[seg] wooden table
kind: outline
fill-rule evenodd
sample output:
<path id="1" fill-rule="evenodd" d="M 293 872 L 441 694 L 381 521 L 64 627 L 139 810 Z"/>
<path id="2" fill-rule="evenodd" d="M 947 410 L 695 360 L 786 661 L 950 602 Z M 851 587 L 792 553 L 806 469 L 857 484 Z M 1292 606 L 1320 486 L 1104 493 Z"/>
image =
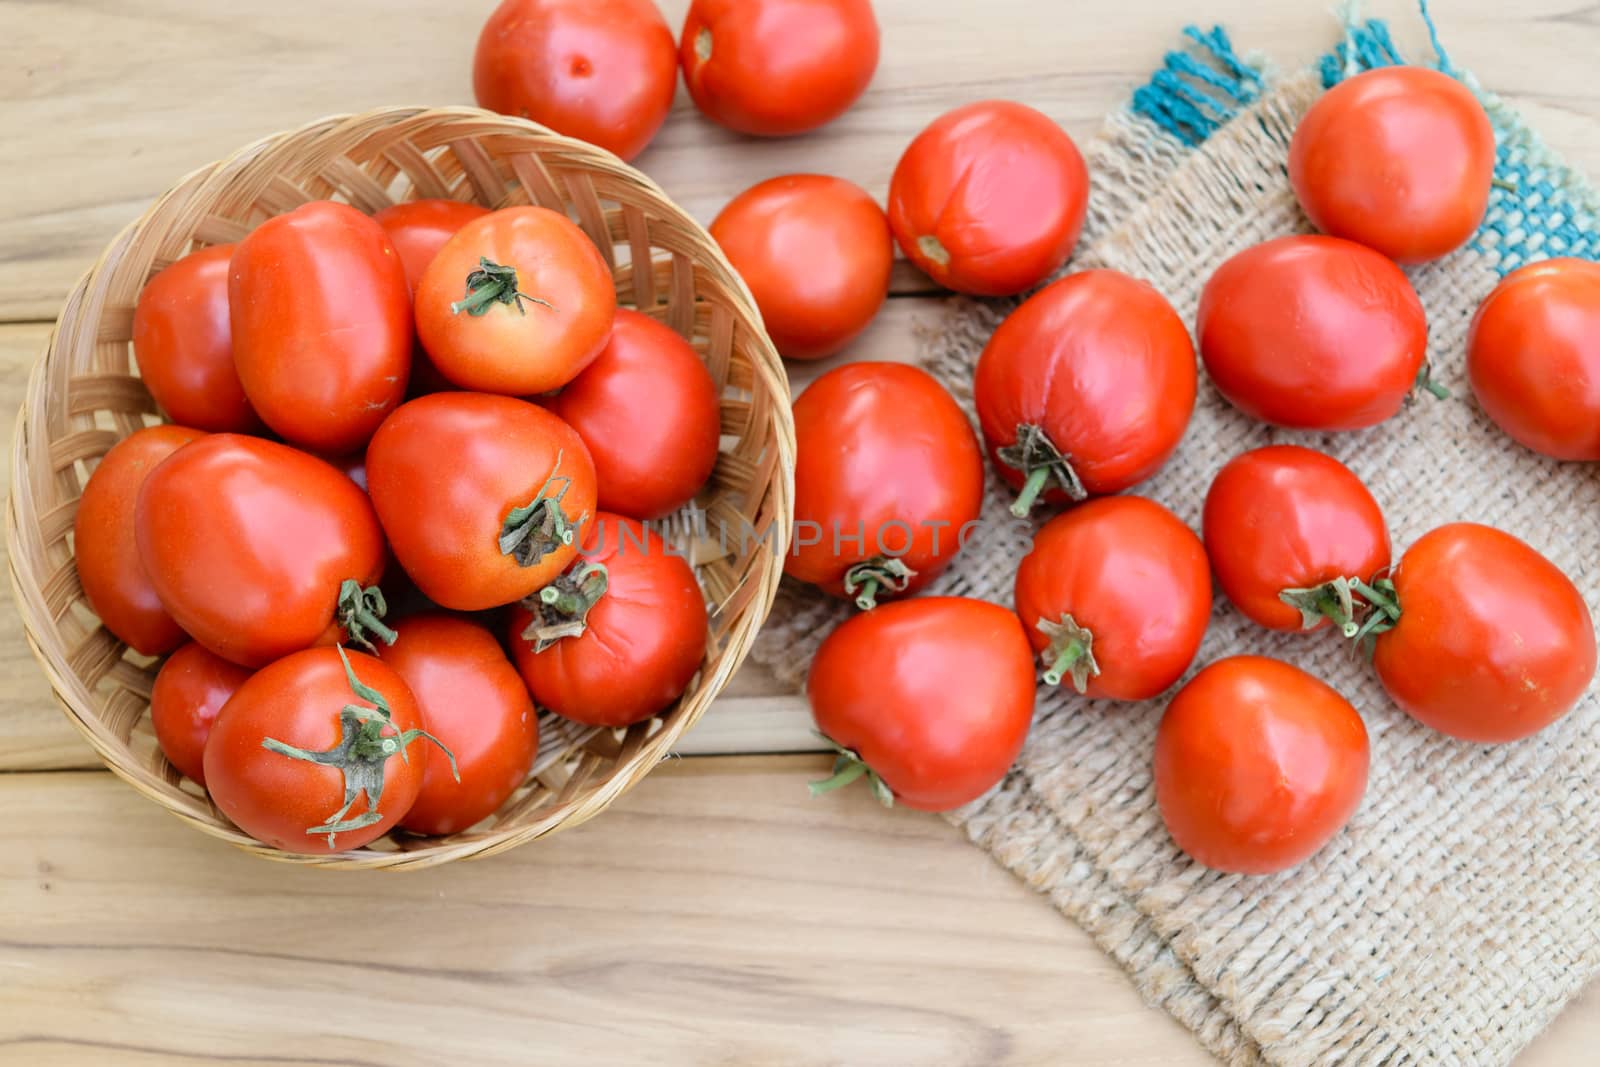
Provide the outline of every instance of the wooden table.
<path id="1" fill-rule="evenodd" d="M 281 1063 L 779 1062 L 1200 1064 L 1208 1058 L 1177 1024 L 1143 1004 L 1124 976 L 1080 931 L 936 818 L 879 810 L 861 790 L 809 803 L 803 784 L 827 765 L 820 755 L 697 755 L 670 762 L 596 823 L 506 856 L 407 876 L 339 875 L 267 865 L 190 831 L 110 777 L 56 711 L 10 612 L 0 627 L 0 871 L 0 1062 L 162 1064 L 183 1057 Z M 120 0 L 112 4 L 0 0 L 0 406 L 8 423 L 62 296 L 110 236 L 179 175 L 259 136 L 331 113 L 393 103 L 469 103 L 471 45 L 492 0 L 281 0 L 263 5 L 196 0 Z M 938 112 L 975 98 L 1009 96 L 1041 107 L 1082 138 L 1148 74 L 1188 18 L 1217 20 L 1285 66 L 1307 61 L 1337 37 L 1325 1 L 1178 0 L 878 0 L 885 54 L 871 93 L 843 119 L 810 138 L 773 142 L 744 141 L 702 121 L 682 94 L 666 130 L 639 163 L 702 220 L 753 181 L 795 170 L 835 171 L 881 195 L 904 143 Z M 1600 174 L 1600 92 L 1590 70 L 1600 47 L 1600 9 L 1588 0 L 1439 0 L 1435 10 L 1455 61 L 1516 102 L 1554 145 L 1590 173 Z M 806 747 L 802 703 L 748 668 L 690 739 L 692 752 L 752 753 Z M 915 320 L 934 305 L 927 283 L 906 270 L 882 318 L 845 358 L 910 358 Z M 1528 1065 L 1592 1063 L 1600 1037 L 1600 988 L 1573 1006 L 1523 1057 Z M 1371 4 L 1415 55 L 1424 43 L 1409 2 Z M 663 0 L 675 26 L 688 0 Z"/>

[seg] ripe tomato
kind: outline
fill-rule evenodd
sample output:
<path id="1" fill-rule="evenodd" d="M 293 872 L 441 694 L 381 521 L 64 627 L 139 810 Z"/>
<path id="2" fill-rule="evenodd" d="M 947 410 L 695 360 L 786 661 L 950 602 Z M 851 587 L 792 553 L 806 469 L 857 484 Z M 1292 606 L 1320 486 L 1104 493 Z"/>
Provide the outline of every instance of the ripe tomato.
<path id="1" fill-rule="evenodd" d="M 1467 367 L 1472 387 L 1485 412 L 1510 436 L 1527 447 L 1561 460 L 1600 460 L 1600 264 L 1563 257 L 1526 266 L 1507 276 L 1481 305 L 1471 327 Z"/>
<path id="2" fill-rule="evenodd" d="M 596 510 L 595 466 L 579 435 L 558 417 L 524 400 L 473 393 L 440 393 L 410 401 L 388 418 L 373 439 L 367 454 L 368 490 L 396 558 L 423 593 L 442 607 L 463 611 L 481 610 L 514 602 L 542 588 L 562 572 L 578 552 L 574 533 Z"/>
<path id="3" fill-rule="evenodd" d="M 814 130 L 844 113 L 866 90 L 879 60 L 879 30 L 870 0 L 692 0 L 678 44 L 685 82 L 695 105 L 710 119 L 741 133 L 763 136 L 787 136 Z"/>
<path id="4" fill-rule="evenodd" d="M 846 180 L 819 175 L 790 175 L 760 183 L 736 197 L 713 222 L 710 232 L 753 293 L 766 327 L 781 356 L 811 361 L 836 354 L 867 327 L 888 295 L 894 245 L 884 213 L 866 192 Z"/>
<path id="5" fill-rule="evenodd" d="M 138 298 L 133 319 L 133 343 L 141 380 L 159 405 L 175 423 L 210 432 L 260 432 L 264 427 L 245 395 L 234 361 L 229 308 L 229 264 L 235 246 L 225 243 L 191 253 L 162 270 L 147 282 Z"/>
<path id="6" fill-rule="evenodd" d="M 489 210 L 476 204 L 448 199 L 422 199 L 395 204 L 371 216 L 386 232 L 403 266 L 409 288 L 414 293 L 426 269 L 445 244 L 466 224 L 490 214 Z"/>
<path id="7" fill-rule="evenodd" d="M 189 642 L 176 650 L 160 668 L 151 691 L 150 702 L 151 724 L 160 747 L 167 759 L 180 773 L 201 785 L 205 785 L 203 759 L 205 746 L 217 714 L 238 688 L 252 675 L 252 671 L 215 655 L 197 643 Z"/>
<path id="8" fill-rule="evenodd" d="M 1005 482 L 1021 491 L 1012 512 L 1026 516 L 1037 498 L 1066 502 L 1119 492 L 1149 477 L 1177 448 L 1194 408 L 1197 384 L 1194 350 L 1182 321 L 1154 287 L 1114 270 L 1091 270 L 1069 276 L 1036 293 L 1002 323 L 978 359 L 973 394 L 984 437 Z"/>
<path id="9" fill-rule="evenodd" d="M 1199 305 L 1197 331 L 1202 357 L 1215 386 L 1231 403 L 1250 416 L 1287 428 L 1328 431 L 1362 429 L 1396 415 L 1416 384 L 1426 383 L 1427 323 L 1422 305 L 1405 274 L 1382 254 L 1344 239 L 1321 236 L 1290 236 L 1270 240 L 1240 252 L 1222 264 L 1207 283 Z"/>
<path id="10" fill-rule="evenodd" d="M 855 597 L 859 608 L 872 608 L 878 595 L 914 593 L 944 569 L 961 546 L 980 510 L 984 475 L 981 454 L 969 420 L 946 390 L 926 372 L 905 364 L 860 362 L 838 367 L 815 380 L 796 401 L 795 539 L 785 563 L 786 573 L 835 595 Z"/>
<path id="11" fill-rule="evenodd" d="M 405 396 L 413 336 L 404 266 L 381 226 L 352 207 L 320 200 L 267 220 L 238 244 L 231 259 L 229 297 L 235 364 L 246 395 L 265 423 L 281 436 L 312 451 L 338 455 L 363 446 L 386 414 Z"/>
<path id="12" fill-rule="evenodd" d="M 205 435 L 199 431 L 171 425 L 160 425 L 141 429 L 113 446 L 95 467 L 81 495 L 74 521 L 75 562 L 84 594 L 108 631 L 142 655 L 153 656 L 171 651 L 186 639 L 183 630 L 164 606 L 140 556 L 133 529 L 136 501 L 147 476 L 163 461 L 186 444 Z"/>
<path id="13" fill-rule="evenodd" d="M 338 641 L 344 633 L 359 644 L 391 634 L 379 619 L 381 602 L 370 588 L 383 573 L 384 537 L 366 495 L 342 472 L 323 461 L 278 443 L 238 435 L 220 434 L 202 438 L 183 448 L 148 476 L 137 498 L 134 523 L 139 552 L 162 604 L 194 639 L 222 657 L 246 666 L 257 667 L 311 645 Z"/>
<path id="14" fill-rule="evenodd" d="M 609 268 L 589 238 L 565 216 L 541 207 L 518 207 L 501 210 L 467 224 L 450 239 L 425 271 L 416 293 L 416 325 L 422 344 L 444 377 L 465 389 L 521 396 L 546 392 L 565 385 L 599 355 L 612 329 L 617 300 Z"/>
<path id="15" fill-rule="evenodd" d="M 420 790 L 414 803 L 400 821 L 401 828 L 420 834 L 443 835 L 469 828 L 495 812 L 527 778 L 538 750 L 538 713 L 519 675 L 492 634 L 480 624 L 440 613 L 413 616 L 396 623 L 396 642 L 379 650 L 379 658 L 396 672 L 411 691 L 431 733 L 453 756 L 453 763 L 443 750 L 431 747 L 425 754 Z"/>
<path id="16" fill-rule="evenodd" d="M 204 774 L 212 800 L 241 830 L 263 843 L 286 851 L 305 853 L 360 848 L 386 833 L 409 810 L 418 795 L 425 762 L 409 746 L 420 737 L 432 741 L 414 695 L 395 671 L 374 657 L 332 646 L 296 652 L 259 671 L 241 685 L 216 718 L 204 750 Z"/>
<path id="17" fill-rule="evenodd" d="M 985 297 L 1018 294 L 1044 281 L 1064 264 L 1077 242 L 1085 217 L 1089 184 L 1087 168 L 1073 140 L 1055 123 L 1032 107 L 1005 101 L 986 101 L 960 107 L 941 116 L 915 138 L 896 166 L 890 186 L 888 216 L 896 239 L 907 258 L 939 284 L 957 291 Z"/>
<path id="18" fill-rule="evenodd" d="M 1069 682 L 1079 693 L 1095 698 L 1142 700 L 1156 696 L 1174 684 L 1194 660 L 1211 615 L 1211 571 L 1200 539 L 1165 507 L 1144 498 L 1127 496 L 1094 500 L 1055 518 L 1039 531 L 1015 578 L 1015 606 L 1034 648 L 1040 652 L 1049 686 Z"/>
<path id="19" fill-rule="evenodd" d="M 1390 565 L 1390 541 L 1383 514 L 1369 491 L 1347 467 L 1325 454 L 1293 445 L 1262 447 L 1234 458 L 1217 474 L 1206 497 L 1203 526 L 1205 544 L 1219 585 L 1242 615 L 1273 630 L 1316 630 L 1333 621 L 1342 627 L 1347 637 L 1355 631 L 1350 580 L 1371 580 Z"/>
<path id="20" fill-rule="evenodd" d="M 526 603 L 512 608 L 509 639 L 513 659 L 536 702 L 557 714 L 591 726 L 620 727 L 643 721 L 667 709 L 682 695 L 699 669 L 706 653 L 708 628 L 704 598 L 691 567 L 661 537 L 634 520 L 603 513 L 585 528 L 583 554 L 571 569 Z"/>
<path id="21" fill-rule="evenodd" d="M 1451 76 L 1421 67 L 1396 66 L 1371 70 L 1347 79 L 1326 92 L 1304 116 L 1291 142 L 1288 165 L 1291 184 L 1306 213 L 1322 232 L 1356 241 L 1402 263 L 1419 263 L 1440 257 L 1466 244 L 1485 216 L 1495 164 L 1495 143 L 1490 121 L 1472 92 Z"/>
<path id="22" fill-rule="evenodd" d="M 1592 619 L 1582 595 L 1562 571 L 1525 543 L 1499 530 L 1468 522 L 1439 527 L 1418 540 L 1402 557 L 1390 578 L 1373 582 L 1374 609 L 1361 637 L 1376 631 L 1373 654 L 1379 678 L 1393 700 L 1412 717 L 1441 732 L 1468 741 L 1494 743 L 1517 740 L 1543 729 L 1570 711 L 1588 687 L 1596 669 L 1596 641 Z"/>
<path id="23" fill-rule="evenodd" d="M 987 602 L 957 597 L 930 597 L 889 604 L 848 619 L 826 638 L 815 654 L 806 684 L 817 728 L 841 751 L 833 779 L 813 784 L 813 796 L 866 775 L 875 795 L 887 805 L 895 801 L 918 810 L 945 811 L 978 798 L 1002 779 L 1020 752 L 1030 726 L 1035 696 L 1032 650 L 1016 614 Z"/>
<path id="24" fill-rule="evenodd" d="M 576 430 L 587 446 L 596 468 L 599 508 L 644 520 L 664 516 L 688 502 L 708 479 L 718 459 L 721 425 L 719 394 L 707 368 L 693 348 L 673 330 L 636 311 L 619 308 L 611 336 L 600 356 L 546 405 Z"/>
<path id="25" fill-rule="evenodd" d="M 1176 844 L 1198 862 L 1213 869 L 1240 874 L 1269 874 L 1295 866 L 1323 847 L 1351 819 L 1365 793 L 1370 759 L 1368 736 L 1359 714 L 1340 694 L 1314 676 L 1281 661 L 1255 656 L 1233 656 L 1207 666 L 1177 693 L 1160 722 L 1155 745 L 1154 770 L 1158 808 Z"/>

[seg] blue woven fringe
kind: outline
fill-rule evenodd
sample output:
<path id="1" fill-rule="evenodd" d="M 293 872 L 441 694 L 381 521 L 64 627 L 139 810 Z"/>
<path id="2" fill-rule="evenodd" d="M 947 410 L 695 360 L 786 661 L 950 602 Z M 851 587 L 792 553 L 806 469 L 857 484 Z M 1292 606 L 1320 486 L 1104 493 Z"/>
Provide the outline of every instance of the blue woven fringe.
<path id="1" fill-rule="evenodd" d="M 1183 30 L 1194 46 L 1188 50 L 1167 52 L 1162 65 L 1146 85 L 1134 91 L 1132 107 L 1192 148 L 1198 146 L 1262 93 L 1262 74 L 1237 56 L 1224 29 L 1215 26 L 1208 34 L 1192 26 Z"/>

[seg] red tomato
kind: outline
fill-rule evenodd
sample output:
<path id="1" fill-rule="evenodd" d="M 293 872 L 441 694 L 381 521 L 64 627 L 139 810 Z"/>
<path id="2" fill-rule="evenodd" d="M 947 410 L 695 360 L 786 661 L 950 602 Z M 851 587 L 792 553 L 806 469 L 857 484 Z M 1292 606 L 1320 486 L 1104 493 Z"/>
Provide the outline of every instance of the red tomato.
<path id="1" fill-rule="evenodd" d="M 141 379 L 158 404 L 174 422 L 210 432 L 260 432 L 264 427 L 245 395 L 234 362 L 229 309 L 229 263 L 235 246 L 226 243 L 191 253 L 162 270 L 146 283 L 135 308 L 132 336 Z"/>
<path id="2" fill-rule="evenodd" d="M 1080 693 L 1097 699 L 1140 700 L 1154 697 L 1173 685 L 1193 661 L 1209 623 L 1212 596 L 1209 564 L 1201 541 L 1174 514 L 1151 500 L 1128 496 L 1094 500 L 1055 518 L 1037 533 L 1031 550 L 1018 567 L 1014 603 L 1034 648 L 1041 653 L 1047 685 L 1069 682 Z"/>
<path id="3" fill-rule="evenodd" d="M 1289 664 L 1258 656 L 1234 656 L 1207 666 L 1177 693 L 1160 722 L 1155 745 L 1154 770 L 1157 804 L 1176 845 L 1198 862 L 1213 869 L 1242 874 L 1268 874 L 1291 868 L 1321 849 L 1344 827 L 1359 806 L 1367 784 L 1370 757 L 1367 731 L 1358 713 L 1341 695 L 1320 680 Z"/>
<path id="4" fill-rule="evenodd" d="M 1035 294 L 1003 322 L 979 357 L 973 395 L 984 437 L 1006 483 L 1022 491 L 1012 511 L 1024 517 L 1041 494 L 1046 500 L 1065 501 L 1120 492 L 1151 476 L 1177 448 L 1194 408 L 1197 385 L 1194 350 L 1182 321 L 1154 287 L 1116 271 L 1094 270 L 1068 276 Z"/>
<path id="5" fill-rule="evenodd" d="M 852 596 L 863 610 L 873 606 L 877 596 L 915 592 L 944 569 L 961 546 L 980 512 L 984 474 L 981 454 L 970 423 L 952 397 L 926 372 L 905 364 L 860 362 L 838 367 L 815 380 L 796 401 L 795 539 L 785 563 L 785 573 L 837 596 Z"/>
<path id="6" fill-rule="evenodd" d="M 394 204 L 371 217 L 384 229 L 401 261 L 410 290 L 414 293 L 427 267 L 448 241 L 466 224 L 490 214 L 489 210 L 477 204 L 447 199 L 422 199 Z"/>
<path id="7" fill-rule="evenodd" d="M 1270 240 L 1239 253 L 1222 264 L 1207 283 L 1199 305 L 1197 331 L 1202 357 L 1214 384 L 1226 399 L 1250 416 L 1287 428 L 1328 431 L 1362 429 L 1396 415 L 1416 384 L 1426 381 L 1427 324 L 1422 304 L 1403 272 L 1383 255 L 1349 241 L 1325 236 L 1290 236 Z"/>
<path id="8" fill-rule="evenodd" d="M 962 106 L 941 116 L 913 140 L 896 167 L 890 186 L 888 216 L 896 239 L 907 258 L 939 284 L 960 292 L 985 296 L 1016 295 L 1044 281 L 1064 264 L 1077 242 L 1085 217 L 1089 187 L 1088 169 L 1072 139 L 1055 123 L 1032 107 L 1005 101 L 988 101 Z"/>
<path id="9" fill-rule="evenodd" d="M 345 633 L 360 644 L 390 633 L 374 613 L 371 588 L 384 570 L 384 537 L 366 495 L 343 473 L 323 461 L 280 444 L 240 435 L 220 434 L 202 438 L 181 449 L 149 476 L 138 496 L 134 520 L 138 549 L 162 604 L 194 639 L 219 655 L 246 666 L 259 666 L 314 644 L 336 642 Z"/>
<path id="10" fill-rule="evenodd" d="M 793 175 L 764 181 L 734 198 L 712 224 L 710 232 L 753 293 L 768 332 L 783 357 L 804 360 L 821 359 L 839 352 L 867 327 L 888 295 L 894 245 L 884 213 L 867 193 L 846 180 L 818 175 Z"/>
<path id="11" fill-rule="evenodd" d="M 475 96 L 480 107 L 536 121 L 564 135 L 583 139 L 630 161 L 644 149 L 659 130 L 671 108 L 677 81 L 677 49 L 671 30 L 651 0 L 504 0 L 485 24 L 476 49 L 473 72 Z"/>
<path id="12" fill-rule="evenodd" d="M 440 613 L 411 617 L 396 623 L 397 641 L 379 650 L 379 657 L 398 674 L 412 692 L 431 733 L 453 756 L 454 766 L 443 750 L 430 746 L 424 758 L 421 787 L 415 802 L 399 822 L 402 828 L 419 834 L 444 835 L 467 829 L 493 814 L 527 778 L 538 750 L 538 714 L 519 675 L 490 631 L 476 623 Z"/>
<path id="13" fill-rule="evenodd" d="M 381 225 L 347 205 L 318 200 L 266 221 L 239 243 L 231 259 L 229 297 L 235 365 L 249 401 L 271 429 L 289 441 L 313 451 L 338 455 L 360 447 L 405 394 L 413 341 L 405 269 Z"/>
<path id="14" fill-rule="evenodd" d="M 217 656 L 195 642 L 189 642 L 175 651 L 159 670 L 151 691 L 150 704 L 151 724 L 160 747 L 167 759 L 180 773 L 201 785 L 205 785 L 203 759 L 205 745 L 217 714 L 238 688 L 252 675 L 252 671 Z"/>
<path id="15" fill-rule="evenodd" d="M 1495 165 L 1495 140 L 1488 116 L 1471 91 L 1453 77 L 1422 67 L 1394 66 L 1359 73 L 1328 90 L 1304 116 L 1291 142 L 1288 165 L 1291 183 L 1306 213 L 1324 233 L 1356 241 L 1402 263 L 1419 263 L 1440 257 L 1466 244 L 1485 216 Z"/>
<path id="16" fill-rule="evenodd" d="M 870 0 L 692 0 L 679 42 L 679 51 L 685 82 L 698 109 L 712 120 L 741 133 L 763 136 L 786 136 L 814 130 L 844 113 L 867 89 L 879 60 L 879 29 Z"/>
<path id="17" fill-rule="evenodd" d="M 602 513 L 585 530 L 583 556 L 569 571 L 539 593 L 537 616 L 521 603 L 512 609 L 509 638 L 513 660 L 539 705 L 572 720 L 594 726 L 621 727 L 642 721 L 668 709 L 686 690 L 706 655 L 708 628 L 704 599 L 691 568 L 661 537 L 634 520 Z"/>
<path id="18" fill-rule="evenodd" d="M 1565 257 L 1529 265 L 1508 275 L 1481 305 L 1473 322 L 1469 342 L 1467 367 L 1473 390 L 1486 413 L 1512 438 L 1538 452 L 1563 460 L 1600 460 L 1600 264 Z"/>
<path id="19" fill-rule="evenodd" d="M 465 389 L 521 396 L 540 394 L 563 386 L 600 355 L 612 328 L 617 303 L 610 270 L 588 236 L 564 216 L 542 207 L 507 208 L 467 224 L 450 239 L 425 271 L 416 293 L 416 326 L 423 345 L 442 375 Z"/>
<path id="20" fill-rule="evenodd" d="M 1371 580 L 1390 565 L 1390 542 L 1383 514 L 1369 491 L 1349 469 L 1331 457 L 1306 448 L 1285 445 L 1264 447 L 1237 456 L 1219 471 L 1206 497 L 1203 525 L 1205 543 L 1219 586 L 1244 616 L 1272 630 L 1314 630 L 1336 621 L 1349 637 L 1355 630 L 1351 580 Z"/>
<path id="21" fill-rule="evenodd" d="M 817 649 L 807 681 L 808 696 L 818 729 L 841 750 L 833 778 L 813 785 L 814 795 L 866 775 L 880 801 L 928 811 L 950 810 L 979 797 L 1001 780 L 1020 752 L 1030 726 L 1036 692 L 1030 644 L 1014 612 L 967 597 L 930 597 L 889 604 L 844 621 Z"/>
<path id="22" fill-rule="evenodd" d="M 368 489 L 395 557 L 420 590 L 437 604 L 453 610 L 476 611 L 511 603 L 536 592 L 560 574 L 577 554 L 576 531 L 596 510 L 596 483 L 593 463 L 579 435 L 556 416 L 526 401 L 474 393 L 441 393 L 410 401 L 390 416 L 374 437 L 367 453 Z"/>
<path id="23" fill-rule="evenodd" d="M 1582 595 L 1562 571 L 1525 543 L 1499 530 L 1468 522 L 1439 527 L 1418 540 L 1402 557 L 1390 578 L 1373 582 L 1376 607 L 1363 631 L 1378 633 L 1373 646 L 1375 668 L 1390 697 L 1412 717 L 1441 732 L 1470 742 L 1497 743 L 1525 738 L 1556 721 L 1572 709 L 1592 681 L 1596 666 L 1596 641 L 1592 618 Z"/>
<path id="24" fill-rule="evenodd" d="M 184 631 L 164 607 L 138 550 L 133 531 L 136 500 L 148 475 L 169 456 L 188 443 L 205 435 L 198 431 L 168 424 L 141 429 L 113 446 L 97 464 L 82 492 L 74 520 L 75 561 L 81 585 L 90 605 L 108 631 L 142 655 L 153 656 L 169 652 L 185 641 Z"/>
<path id="25" fill-rule="evenodd" d="M 286 851 L 305 853 L 360 848 L 388 832 L 414 803 L 422 780 L 424 761 L 410 746 L 417 738 L 430 739 L 416 699 L 398 673 L 373 657 L 334 646 L 298 651 L 257 672 L 234 693 L 215 720 L 204 752 L 204 774 L 212 800 L 240 829 L 261 842 Z"/>
<path id="26" fill-rule="evenodd" d="M 721 428 L 720 403 L 716 386 L 696 351 L 673 330 L 634 310 L 619 309 L 609 342 L 597 359 L 547 404 L 548 409 L 569 423 L 584 441 L 595 464 L 599 508 L 644 520 L 666 515 L 688 502 L 708 479 L 718 458 Z"/>

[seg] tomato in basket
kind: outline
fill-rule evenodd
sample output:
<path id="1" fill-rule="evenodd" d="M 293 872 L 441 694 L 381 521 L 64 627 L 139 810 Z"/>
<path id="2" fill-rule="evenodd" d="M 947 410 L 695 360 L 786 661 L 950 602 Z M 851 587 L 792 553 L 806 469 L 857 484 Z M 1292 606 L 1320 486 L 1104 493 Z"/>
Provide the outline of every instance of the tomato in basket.
<path id="1" fill-rule="evenodd" d="M 151 724 L 160 747 L 169 762 L 184 775 L 204 787 L 204 748 L 217 714 L 232 695 L 253 674 L 251 670 L 220 657 L 193 641 L 174 651 L 158 672 L 149 697 Z"/>

